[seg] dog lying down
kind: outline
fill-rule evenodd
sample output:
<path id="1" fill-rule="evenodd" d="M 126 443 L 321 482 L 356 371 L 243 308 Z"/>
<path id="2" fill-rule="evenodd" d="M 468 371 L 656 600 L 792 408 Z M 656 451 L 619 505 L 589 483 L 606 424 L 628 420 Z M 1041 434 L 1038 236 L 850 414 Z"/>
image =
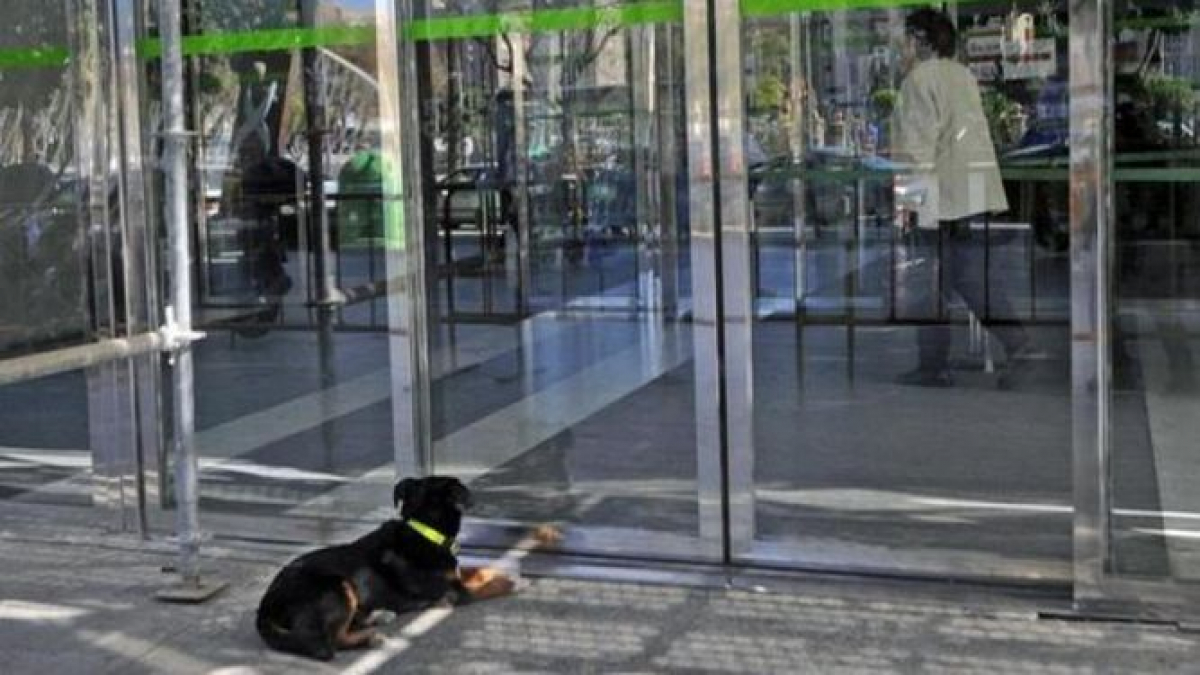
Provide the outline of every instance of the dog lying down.
<path id="1" fill-rule="evenodd" d="M 393 499 L 400 507 L 400 518 L 391 520 L 352 543 L 319 549 L 301 556 L 286 565 L 272 581 L 260 603 L 255 626 L 262 639 L 274 649 L 323 660 L 331 660 L 339 649 L 370 647 L 377 643 L 374 622 L 379 609 L 397 613 L 422 609 L 445 601 L 455 605 L 507 595 L 515 589 L 514 579 L 493 568 L 460 568 L 456 559 L 458 537 L 464 511 L 471 506 L 470 490 L 456 478 L 435 476 L 420 479 L 406 478 L 395 485 Z M 533 533 L 540 544 L 554 543 L 559 537 L 557 530 L 543 526 Z"/>

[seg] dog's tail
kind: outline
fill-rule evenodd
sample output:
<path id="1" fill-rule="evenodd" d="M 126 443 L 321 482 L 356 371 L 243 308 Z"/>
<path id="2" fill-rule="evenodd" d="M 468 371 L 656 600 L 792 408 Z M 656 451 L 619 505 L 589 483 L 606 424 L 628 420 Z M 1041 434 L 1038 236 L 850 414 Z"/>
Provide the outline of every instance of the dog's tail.
<path id="1" fill-rule="evenodd" d="M 317 635 L 306 634 L 297 631 L 290 625 L 284 625 L 267 611 L 260 607 L 256 617 L 256 629 L 260 636 L 269 647 L 281 651 L 326 661 L 333 660 L 336 650 Z"/>

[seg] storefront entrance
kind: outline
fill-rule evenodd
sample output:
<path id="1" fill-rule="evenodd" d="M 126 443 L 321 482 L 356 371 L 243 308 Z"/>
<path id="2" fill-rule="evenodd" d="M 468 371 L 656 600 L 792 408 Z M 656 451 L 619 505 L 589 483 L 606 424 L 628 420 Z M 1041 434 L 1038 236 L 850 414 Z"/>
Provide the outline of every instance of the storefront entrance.
<path id="1" fill-rule="evenodd" d="M 558 554 L 643 568 L 693 562 L 713 570 L 782 568 L 1045 585 L 1087 600 L 1160 605 L 1195 597 L 1199 504 L 1193 504 L 1196 310 L 1199 279 L 1193 211 L 1198 33 L 1192 13 L 1107 2 L 951 2 L 935 13 L 907 3 L 732 0 L 546 3 L 305 1 L 254 6 L 231 0 L 192 0 L 184 5 L 188 116 L 194 133 L 191 178 L 196 322 L 208 337 L 193 348 L 202 527 L 221 537 L 291 541 L 333 539 L 390 513 L 390 485 L 399 474 L 445 473 L 467 478 L 478 495 L 467 544 L 506 549 L 538 524 L 555 523 L 566 533 Z M 143 6 L 101 17 L 115 27 L 108 56 L 117 97 L 45 97 L 45 119 L 64 114 L 62 101 L 122 113 L 90 122 L 110 131 L 107 159 L 71 159 L 50 140 L 34 150 L 0 147 L 10 165 L 32 155 L 82 169 L 72 219 L 116 234 L 142 255 L 100 270 L 101 241 L 56 274 L 105 275 L 67 305 L 110 308 L 98 328 L 68 311 L 53 326 L 25 312 L 0 321 L 83 343 L 150 330 L 159 322 L 158 183 L 142 178 L 160 152 L 155 15 Z M 171 433 L 155 358 L 139 357 L 133 369 L 94 367 L 86 379 L 89 428 L 74 436 L 61 430 L 46 449 L 88 451 L 126 520 L 167 532 L 173 511 L 157 438 Z M 22 401 L 79 385 L 33 379 L 0 391 Z M 0 141 L 15 134 L 33 100 L 10 100 L 0 112 Z M 109 210 L 95 200 L 101 162 L 120 167 Z M 27 211 L 46 203 L 15 179 L 0 188 Z M 8 350 L 14 357 L 63 344 L 26 341 Z M 21 292 L 40 308 L 62 299 L 36 289 Z M 0 439 L 0 446 L 35 447 L 28 433 Z M 137 438 L 138 461 L 121 456 L 124 438 Z M 967 147 L 964 165 L 939 163 Z"/>

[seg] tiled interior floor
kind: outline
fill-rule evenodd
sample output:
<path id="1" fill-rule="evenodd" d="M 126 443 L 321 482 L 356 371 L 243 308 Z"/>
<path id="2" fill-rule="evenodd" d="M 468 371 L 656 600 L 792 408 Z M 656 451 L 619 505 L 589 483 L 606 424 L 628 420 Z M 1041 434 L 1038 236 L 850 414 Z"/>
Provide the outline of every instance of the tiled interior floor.
<path id="1" fill-rule="evenodd" d="M 851 348 L 847 328 L 765 320 L 754 328 L 754 357 L 756 532 L 762 541 L 812 547 L 852 544 L 894 551 L 961 552 L 1064 566 L 1071 560 L 1071 420 L 1068 349 L 1064 326 L 1039 326 L 1035 337 L 1048 354 L 1011 391 L 1002 391 L 962 353 L 956 388 L 941 390 L 899 386 L 891 380 L 915 360 L 915 329 L 902 326 L 857 327 Z M 557 519 L 572 524 L 693 536 L 698 533 L 695 390 L 690 327 L 628 319 L 545 315 L 510 325 L 458 325 L 442 331 L 433 354 L 435 469 L 474 476 L 481 518 L 535 522 Z M 203 465 L 203 509 L 248 517 L 294 515 L 315 498 L 327 497 L 328 513 L 350 518 L 367 516 L 348 501 L 339 508 L 338 491 L 367 490 L 394 458 L 387 336 L 378 332 L 336 332 L 323 382 L 318 337 L 310 331 L 277 330 L 251 340 L 217 332 L 197 348 L 198 426 Z M 1117 489 L 1127 509 L 1160 510 L 1155 455 L 1146 436 L 1146 407 L 1136 395 L 1115 397 L 1118 453 Z M 18 447 L 24 438 L 18 410 L 41 417 L 86 406 L 82 376 L 72 376 L 7 388 L 3 445 Z M 1160 537 L 1134 536 L 1123 540 L 1122 564 L 1139 573 L 1163 574 L 1167 565 Z M 37 501 L 41 482 L 66 480 L 68 473 L 5 465 L 5 495 Z M 61 426 L 51 441 L 85 458 L 86 432 Z M 53 399 L 66 407 L 40 409 L 35 402 Z"/>

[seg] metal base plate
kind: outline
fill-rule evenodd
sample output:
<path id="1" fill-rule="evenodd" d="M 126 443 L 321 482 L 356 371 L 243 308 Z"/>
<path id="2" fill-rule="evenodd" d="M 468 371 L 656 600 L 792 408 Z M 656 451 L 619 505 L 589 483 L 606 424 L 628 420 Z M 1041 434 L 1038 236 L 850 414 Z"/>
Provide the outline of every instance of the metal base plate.
<path id="1" fill-rule="evenodd" d="M 158 601 L 171 603 L 196 604 L 206 602 L 226 588 L 228 584 L 224 582 L 217 582 L 210 580 L 198 580 L 193 582 L 182 581 L 157 591 L 154 596 Z"/>

